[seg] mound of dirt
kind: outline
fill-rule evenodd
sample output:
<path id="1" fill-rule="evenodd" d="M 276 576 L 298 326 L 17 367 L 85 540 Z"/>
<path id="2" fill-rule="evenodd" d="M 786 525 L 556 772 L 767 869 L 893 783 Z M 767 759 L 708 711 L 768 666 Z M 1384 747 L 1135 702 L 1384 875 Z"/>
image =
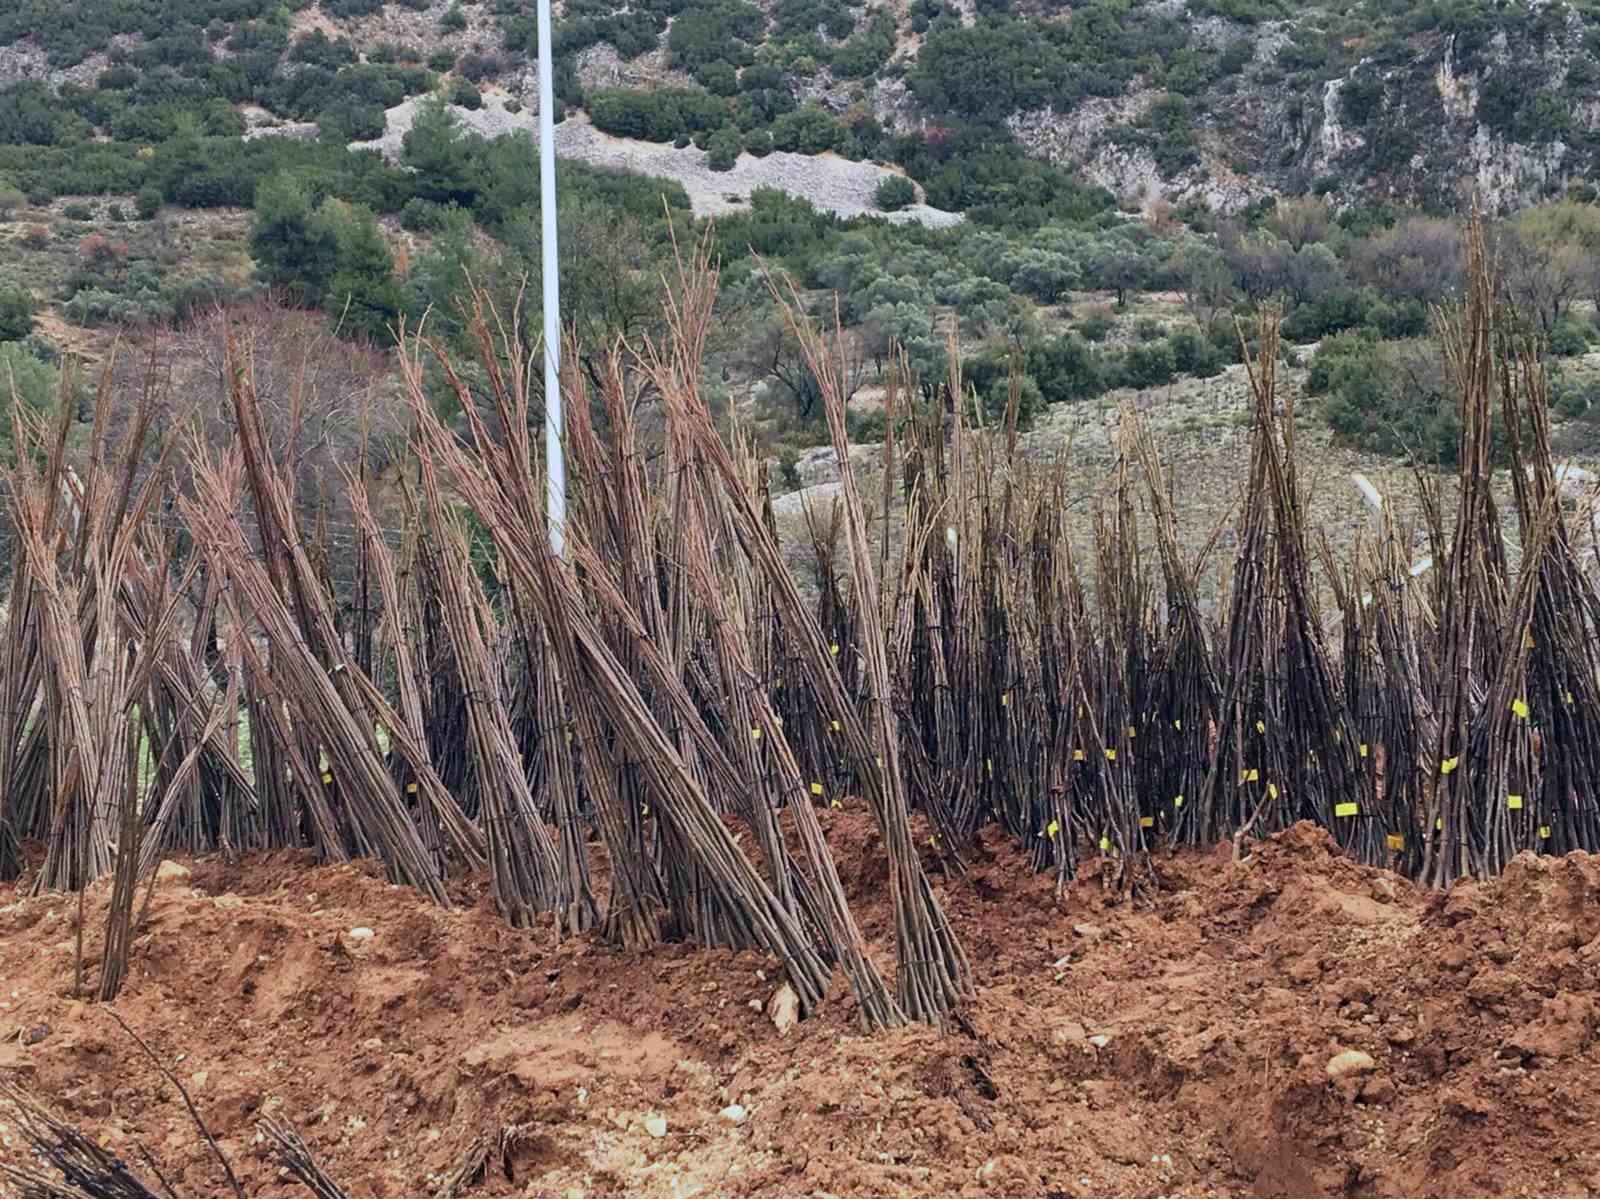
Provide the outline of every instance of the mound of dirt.
<path id="1" fill-rule="evenodd" d="M 1227 850 L 1159 857 L 1153 898 L 1124 903 L 1103 890 L 1091 865 L 1062 897 L 993 832 L 971 853 L 965 877 L 929 869 L 974 963 L 979 991 L 960 1033 L 916 1028 L 862 1037 L 841 979 L 821 1012 L 782 1035 L 764 1010 L 783 981 L 764 958 L 669 944 L 642 956 L 504 926 L 475 893 L 443 912 L 359 866 L 323 867 L 296 856 L 169 866 L 138 939 L 119 1011 L 186 1085 L 252 1197 L 303 1195 L 275 1169 L 255 1126 L 267 1114 L 297 1125 L 323 1166 L 358 1199 L 427 1196 L 475 1138 L 511 1124 L 527 1126 L 506 1175 L 498 1169 L 467 1194 L 487 1196 L 960 1196 L 1302 1199 L 1600 1195 L 1597 1050 L 1600 860 L 1520 858 L 1501 880 L 1434 895 L 1348 861 L 1320 829 L 1300 825 L 1232 863 Z M 226 1193 L 178 1095 L 100 1006 L 72 1000 L 76 898 L 23 896 L 0 890 L 0 1069 L 131 1161 L 143 1143 L 183 1195 Z M 862 810 L 822 813 L 864 933 L 886 969 L 893 964 L 879 838 Z M 97 888 L 87 899 L 90 962 L 106 896 Z M 16 1132 L 0 1127 L 0 1160 L 22 1160 Z"/>

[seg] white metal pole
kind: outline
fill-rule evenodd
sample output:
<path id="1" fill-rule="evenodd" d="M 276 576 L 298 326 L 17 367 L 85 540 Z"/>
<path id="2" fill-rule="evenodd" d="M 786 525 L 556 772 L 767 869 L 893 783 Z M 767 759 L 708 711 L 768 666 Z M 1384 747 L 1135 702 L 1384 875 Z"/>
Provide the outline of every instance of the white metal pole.
<path id="1" fill-rule="evenodd" d="M 565 483 L 561 396 L 559 387 L 561 338 L 553 107 L 553 83 L 550 0 L 537 0 L 537 31 L 540 150 L 540 185 L 542 228 L 543 334 L 545 354 L 547 513 L 552 551 L 558 556 L 564 555 Z"/>

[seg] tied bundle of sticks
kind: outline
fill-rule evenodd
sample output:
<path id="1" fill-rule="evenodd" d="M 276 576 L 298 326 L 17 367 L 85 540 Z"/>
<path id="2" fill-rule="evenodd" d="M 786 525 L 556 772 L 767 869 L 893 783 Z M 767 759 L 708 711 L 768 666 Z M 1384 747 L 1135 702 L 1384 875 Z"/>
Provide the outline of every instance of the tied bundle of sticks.
<path id="1" fill-rule="evenodd" d="M 1311 819 L 1361 861 L 1390 863 L 1433 885 L 1499 870 L 1518 851 L 1599 849 L 1599 593 L 1562 505 L 1540 352 L 1506 310 L 1475 218 L 1462 308 L 1436 314 L 1461 401 L 1460 482 L 1449 512 L 1444 482 L 1425 473 L 1417 515 L 1403 519 L 1363 477 L 1375 523 L 1345 556 L 1314 526 L 1293 397 L 1277 385 L 1278 323 L 1270 312 L 1241 334 L 1250 392 L 1249 468 L 1237 507 L 1191 548 L 1180 534 L 1186 480 L 1130 406 L 1117 419 L 1110 470 L 1097 478 L 1031 448 L 1019 432 L 1019 366 L 1000 414 L 988 411 L 956 369 L 928 381 L 891 356 L 881 474 L 851 461 L 843 332 L 818 330 L 790 293 L 777 295 L 817 386 L 839 475 L 831 503 L 806 502 L 799 532 L 780 522 L 747 432 L 715 416 L 701 382 L 719 282 L 702 249 L 683 259 L 666 295 L 663 339 L 567 353 L 571 489 L 565 557 L 552 553 L 543 502 L 538 351 L 521 342 L 522 319 L 473 294 L 461 317 L 474 348 L 472 369 L 420 327 L 401 329 L 397 368 L 408 431 L 389 479 L 370 471 L 365 449 L 343 467 L 354 561 L 331 564 L 325 503 L 296 486 L 300 392 L 279 422 L 240 330 L 224 344 L 225 441 L 170 435 L 155 368 L 126 403 L 106 375 L 83 454 L 73 454 L 70 414 L 44 424 L 21 416 L 4 498 L 19 549 L 6 598 L 0 672 L 0 875 L 16 878 L 35 843 L 35 889 L 78 889 L 109 875 L 103 922 L 79 918 L 78 991 L 110 999 L 125 985 L 153 875 L 164 854 L 308 849 L 325 862 L 368 856 L 435 904 L 478 873 L 505 920 L 642 951 L 667 938 L 771 954 L 808 1014 L 842 973 L 865 1027 L 958 1023 L 973 975 L 933 879 L 958 888 L 987 835 L 1008 837 L 1061 887 L 1087 867 L 1123 896 L 1160 883 L 1155 854 L 1169 846 L 1244 842 Z M 827 841 L 832 809 L 864 805 L 879 835 L 893 920 L 878 944 L 864 935 Z M 1511 504 L 1494 502 L 1496 453 L 1511 466 Z M 440 386 L 463 414 L 456 426 L 439 416 Z"/>

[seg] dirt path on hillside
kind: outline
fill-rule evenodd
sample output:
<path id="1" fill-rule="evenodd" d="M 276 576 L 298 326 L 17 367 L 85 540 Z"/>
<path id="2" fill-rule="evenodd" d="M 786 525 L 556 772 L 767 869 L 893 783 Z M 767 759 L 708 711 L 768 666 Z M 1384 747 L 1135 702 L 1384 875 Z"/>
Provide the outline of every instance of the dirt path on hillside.
<path id="1" fill-rule="evenodd" d="M 978 973 L 969 1033 L 858 1035 L 842 983 L 819 1015 L 781 1036 L 764 1010 L 780 980 L 762 958 L 669 945 L 641 957 L 505 927 L 481 903 L 443 912 L 355 867 L 318 867 L 300 857 L 192 863 L 192 875 L 161 883 L 118 1009 L 187 1084 L 253 1197 L 304 1195 L 278 1176 L 255 1129 L 263 1115 L 290 1120 L 354 1199 L 427 1195 L 473 1138 L 513 1123 L 528 1126 L 511 1168 L 466 1194 L 489 1196 L 1109 1196 L 1136 1199 L 1519 1196 L 1566 1199 L 1600 1194 L 1600 1057 L 1595 1046 L 1600 860 L 1520 858 L 1501 881 L 1434 896 L 1342 858 L 1321 831 L 1300 825 L 1233 865 L 1224 852 L 1159 858 L 1160 891 L 1149 902 L 1109 903 L 1093 868 L 1058 902 L 1049 879 L 1025 873 L 1011 845 L 991 835 L 959 882 L 934 875 Z M 132 1161 L 143 1142 L 184 1196 L 225 1193 L 175 1094 L 98 1006 L 71 1001 L 74 902 L 62 896 L 25 898 L 0 890 L 0 1068 Z M 890 964 L 881 848 L 865 812 L 822 812 L 864 932 Z M 0 1159 L 19 1160 L 16 1130 L 0 1127 Z M 104 893 L 90 896 L 92 952 Z"/>

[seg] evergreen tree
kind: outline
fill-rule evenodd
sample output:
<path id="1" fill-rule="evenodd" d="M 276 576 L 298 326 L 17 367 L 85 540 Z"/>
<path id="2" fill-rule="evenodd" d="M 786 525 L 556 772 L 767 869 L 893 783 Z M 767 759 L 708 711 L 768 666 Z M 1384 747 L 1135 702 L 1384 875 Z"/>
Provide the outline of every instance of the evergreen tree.
<path id="1" fill-rule="evenodd" d="M 271 285 L 285 289 L 300 302 L 310 305 L 319 303 L 327 285 L 338 266 L 339 249 L 336 231 L 326 222 L 317 221 L 308 190 L 301 181 L 283 172 L 263 180 L 258 187 L 250 238 L 250 250 L 260 276 Z"/>
<path id="2" fill-rule="evenodd" d="M 323 307 L 336 321 L 341 335 L 391 341 L 391 328 L 403 307 L 403 294 L 393 275 L 393 255 L 371 209 L 329 198 L 315 211 L 311 227 L 331 237 L 336 248 L 336 265 L 323 295 Z"/>

